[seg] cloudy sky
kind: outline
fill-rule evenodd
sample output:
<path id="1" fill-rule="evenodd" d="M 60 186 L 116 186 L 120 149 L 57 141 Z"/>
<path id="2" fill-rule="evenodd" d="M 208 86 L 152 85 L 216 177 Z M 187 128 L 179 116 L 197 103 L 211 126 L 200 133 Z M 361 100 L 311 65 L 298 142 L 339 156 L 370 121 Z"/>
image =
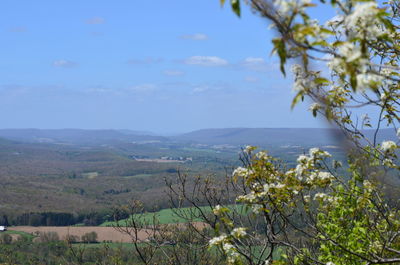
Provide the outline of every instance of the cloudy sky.
<path id="1" fill-rule="evenodd" d="M 152 1 L 64 0 L 4 0 L 2 4 L 0 19 L 1 42 L 0 57 L 0 128 L 72 128 L 103 129 L 107 128 L 145 130 L 163 133 L 184 132 L 204 128 L 243 127 L 317 127 L 324 126 L 307 112 L 308 103 L 301 104 L 291 111 L 290 104 L 293 96 L 290 77 L 284 80 L 277 67 L 277 58 L 270 56 L 273 32 L 269 30 L 267 22 L 256 16 L 245 7 L 240 19 L 233 14 L 228 6 L 221 8 L 218 0 L 156 0 Z"/>

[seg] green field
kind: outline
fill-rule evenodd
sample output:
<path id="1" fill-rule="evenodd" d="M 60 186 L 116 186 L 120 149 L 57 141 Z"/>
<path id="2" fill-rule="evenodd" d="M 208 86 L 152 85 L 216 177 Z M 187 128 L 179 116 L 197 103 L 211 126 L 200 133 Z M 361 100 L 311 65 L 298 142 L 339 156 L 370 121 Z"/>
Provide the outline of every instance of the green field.
<path id="1" fill-rule="evenodd" d="M 212 209 L 208 206 L 203 206 L 199 209 L 190 207 L 175 209 L 164 209 L 157 212 L 151 212 L 140 214 L 135 214 L 132 216 L 130 218 L 135 218 L 136 220 L 140 220 L 145 223 L 152 224 L 154 220 L 160 224 L 183 223 L 190 221 L 197 222 L 201 222 L 202 220 L 200 213 L 202 211 L 206 213 L 211 213 Z M 236 211 L 240 214 L 244 214 L 248 213 L 247 207 L 243 205 L 232 205 L 228 207 L 232 209 L 236 208 Z M 110 222 L 105 222 L 99 226 L 116 226 L 117 222 L 112 221 Z M 129 219 L 120 220 L 118 224 L 122 225 Z"/>
<path id="2" fill-rule="evenodd" d="M 26 238 L 30 240 L 32 240 L 35 236 L 31 234 L 25 232 L 19 231 L 7 230 L 9 231 L 2 232 L 2 234 L 18 235 L 19 235 Z"/>

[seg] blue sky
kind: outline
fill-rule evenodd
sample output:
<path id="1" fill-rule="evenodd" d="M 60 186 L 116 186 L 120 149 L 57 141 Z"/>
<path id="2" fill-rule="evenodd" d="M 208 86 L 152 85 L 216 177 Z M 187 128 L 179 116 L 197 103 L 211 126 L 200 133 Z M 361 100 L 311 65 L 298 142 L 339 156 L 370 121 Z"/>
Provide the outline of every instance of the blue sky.
<path id="1" fill-rule="evenodd" d="M 293 96 L 290 78 L 284 79 L 277 68 L 277 58 L 270 56 L 273 32 L 268 29 L 267 22 L 252 14 L 246 6 L 240 19 L 233 14 L 228 6 L 221 8 L 218 0 L 157 0 L 151 1 L 61 0 L 57 1 L 45 0 L 10 0 L 2 2 L 0 21 L 1 40 L 0 81 L 0 128 L 51 128 L 122 129 L 147 130 L 161 133 L 184 132 L 204 128 L 241 127 L 318 127 L 325 125 L 310 116 L 307 103 L 301 104 L 291 112 L 290 105 Z"/>

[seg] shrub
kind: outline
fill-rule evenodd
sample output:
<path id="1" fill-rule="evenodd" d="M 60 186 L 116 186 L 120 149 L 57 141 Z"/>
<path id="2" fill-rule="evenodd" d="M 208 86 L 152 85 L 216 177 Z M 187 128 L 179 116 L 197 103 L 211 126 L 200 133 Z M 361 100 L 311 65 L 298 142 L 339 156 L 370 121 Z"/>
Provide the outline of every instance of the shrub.
<path id="1" fill-rule="evenodd" d="M 11 244 L 12 242 L 12 236 L 8 234 L 1 234 L 0 237 L 0 244 Z"/>
<path id="2" fill-rule="evenodd" d="M 93 232 L 84 233 L 86 234 L 82 235 L 81 240 L 86 243 L 95 243 L 97 242 L 97 238 L 98 236 L 96 232 L 92 231 Z"/>

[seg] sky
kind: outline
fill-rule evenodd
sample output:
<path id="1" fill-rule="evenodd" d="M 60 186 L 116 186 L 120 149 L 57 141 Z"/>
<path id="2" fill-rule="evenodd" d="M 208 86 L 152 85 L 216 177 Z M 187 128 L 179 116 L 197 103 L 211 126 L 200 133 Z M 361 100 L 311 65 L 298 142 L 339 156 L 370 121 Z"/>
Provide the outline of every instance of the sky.
<path id="1" fill-rule="evenodd" d="M 0 128 L 42 128 L 123 129 L 142 130 L 164 133 L 186 132 L 206 128 L 247 127 L 277 128 L 288 127 L 320 127 L 325 125 L 310 115 L 307 103 L 300 104 L 292 112 L 290 105 L 293 97 L 291 77 L 284 78 L 278 68 L 278 59 L 271 55 L 271 40 L 275 33 L 268 29 L 268 23 L 250 11 L 248 6 L 244 6 L 241 18 L 236 17 L 228 5 L 222 9 L 218 0 L 158 0 L 148 1 L 126 0 L 111 1 L 107 0 L 35 0 L 6 0 L 1 2 L 0 29 L 1 33 L 0 56 Z"/>

